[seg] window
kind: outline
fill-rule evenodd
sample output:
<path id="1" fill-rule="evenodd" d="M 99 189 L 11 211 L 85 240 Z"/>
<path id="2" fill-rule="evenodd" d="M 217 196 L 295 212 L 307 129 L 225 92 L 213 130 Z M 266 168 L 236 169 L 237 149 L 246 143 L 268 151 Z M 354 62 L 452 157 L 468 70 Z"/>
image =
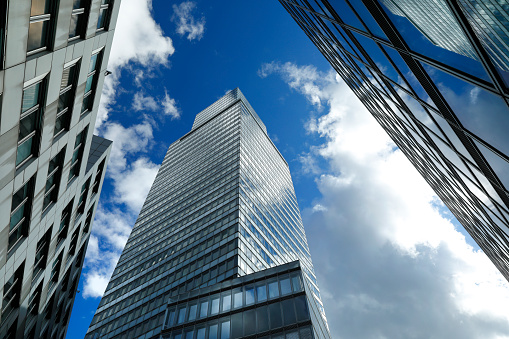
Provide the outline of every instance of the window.
<path id="1" fill-rule="evenodd" d="M 105 161 L 105 159 L 103 159 L 103 160 L 99 165 L 97 169 L 97 171 L 92 189 L 93 194 L 97 194 L 99 190 L 101 178 L 102 178 L 102 173 L 104 169 Z"/>
<path id="2" fill-rule="evenodd" d="M 68 40 L 71 41 L 81 38 L 84 38 L 86 31 L 87 19 L 88 15 L 89 1 L 87 0 L 73 0 L 73 9 L 70 23 Z"/>
<path id="3" fill-rule="evenodd" d="M 38 136 L 40 127 L 40 123 L 42 115 L 42 101 L 44 89 L 44 81 L 39 81 L 23 90 L 22 110 L 21 112 L 18 137 L 18 145 L 16 159 L 16 166 L 18 167 L 27 161 L 36 153 L 38 146 Z"/>
<path id="4" fill-rule="evenodd" d="M 81 112 L 82 115 L 86 113 L 91 110 L 93 105 L 95 88 L 97 81 L 99 73 L 102 56 L 101 51 L 92 55 L 90 62 L 89 67 L 85 88 L 85 92 Z"/>
<path id="5" fill-rule="evenodd" d="M 32 278 L 32 281 L 36 279 L 39 273 L 46 268 L 48 252 L 49 250 L 49 245 L 51 241 L 51 227 L 43 237 L 39 240 L 37 244 L 36 253 Z"/>
<path id="6" fill-rule="evenodd" d="M 92 216 L 95 204 L 93 204 L 89 209 L 87 213 L 84 225 L 82 237 L 86 235 L 89 232 L 91 223 L 92 221 Z"/>
<path id="7" fill-rule="evenodd" d="M 28 309 L 27 313 L 29 316 L 36 315 L 38 314 L 39 310 L 40 303 L 43 284 L 42 280 L 41 282 L 37 288 L 35 289 L 33 293 L 30 297 L 28 305 Z"/>
<path id="8" fill-rule="evenodd" d="M 77 213 L 79 214 L 83 214 L 85 209 L 86 201 L 88 194 L 90 183 L 91 178 L 89 177 L 87 181 L 82 185 L 79 202 L 78 201 Z"/>
<path id="9" fill-rule="evenodd" d="M 70 222 L 73 203 L 72 199 L 71 202 L 66 206 L 62 212 L 61 221 L 59 226 L 59 230 L 57 246 L 63 241 L 66 239 Z"/>
<path id="10" fill-rule="evenodd" d="M 22 263 L 15 272 L 6 282 L 3 289 L 2 314 L 2 320 L 15 309 L 19 306 L 19 302 L 22 283 L 22 279 L 24 267 L 24 263 Z"/>
<path id="11" fill-rule="evenodd" d="M 60 88 L 60 93 L 58 102 L 57 115 L 54 132 L 54 137 L 55 137 L 64 131 L 69 129 L 69 126 L 71 118 L 72 110 L 75 94 L 76 82 L 78 77 L 79 71 L 79 67 L 78 63 L 74 63 L 74 64 L 64 69 L 63 72 Z"/>
<path id="12" fill-rule="evenodd" d="M 77 245 L 77 242 L 79 237 L 80 227 L 77 227 L 75 231 L 73 233 L 70 243 L 68 254 L 68 260 L 72 258 L 72 257 L 75 253 Z"/>
<path id="13" fill-rule="evenodd" d="M 83 131 L 77 135 L 75 142 L 71 163 L 70 174 L 69 172 L 68 183 L 75 177 L 79 174 L 80 167 L 84 149 L 85 145 L 86 137 L 87 139 L 88 126 L 83 129 Z"/>
<path id="14" fill-rule="evenodd" d="M 57 258 L 54 261 L 52 265 L 52 268 L 50 278 L 50 288 L 54 286 L 54 285 L 58 280 L 60 272 L 63 254 L 63 251 L 61 251 Z"/>
<path id="15" fill-rule="evenodd" d="M 50 37 L 51 13 L 51 8 L 52 0 L 32 0 L 30 19 L 28 38 L 27 53 L 29 55 L 46 50 L 49 44 Z"/>
<path id="16" fill-rule="evenodd" d="M 46 183 L 45 192 L 43 203 L 43 211 L 47 209 L 51 204 L 57 200 L 58 196 L 59 187 L 63 165 L 64 158 L 65 154 L 65 146 L 54 158 L 50 160 L 48 170 L 48 174 Z"/>
<path id="17" fill-rule="evenodd" d="M 101 4 L 98 21 L 97 24 L 97 30 L 103 30 L 107 29 L 109 23 L 111 7 L 112 7 L 111 0 L 101 0 Z"/>
<path id="18" fill-rule="evenodd" d="M 33 191 L 33 177 L 26 183 L 13 195 L 10 220 L 10 228 L 9 233 L 8 250 L 11 250 L 22 238 L 27 236 L 29 223 L 30 219 L 32 191 Z"/>

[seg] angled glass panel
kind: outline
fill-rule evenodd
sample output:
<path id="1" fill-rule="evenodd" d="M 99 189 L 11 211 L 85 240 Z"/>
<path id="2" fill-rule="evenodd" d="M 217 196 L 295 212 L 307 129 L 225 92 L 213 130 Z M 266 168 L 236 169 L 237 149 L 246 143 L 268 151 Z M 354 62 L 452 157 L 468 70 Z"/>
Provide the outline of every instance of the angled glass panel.
<path id="1" fill-rule="evenodd" d="M 30 23 L 29 27 L 28 42 L 27 49 L 29 52 L 46 46 L 47 42 L 47 33 L 50 21 L 46 20 L 42 21 Z"/>
<path id="2" fill-rule="evenodd" d="M 338 15 L 343 21 L 344 23 L 363 31 L 367 31 L 364 26 L 344 0 L 328 0 Z"/>
<path id="3" fill-rule="evenodd" d="M 473 48 L 448 8 L 444 0 L 438 0 L 428 6 L 400 0 L 379 0 L 386 13 L 411 50 L 468 73 L 487 81 L 490 79 L 479 60 Z"/>
<path id="4" fill-rule="evenodd" d="M 33 107 L 37 105 L 39 100 L 39 92 L 41 84 L 41 82 L 38 83 L 33 85 L 23 90 L 22 112 L 24 112 Z"/>
<path id="5" fill-rule="evenodd" d="M 505 187 L 505 189 L 509 191 L 509 162 L 503 159 L 476 141 L 474 141 L 476 145 L 487 161 L 499 179 Z"/>
<path id="6" fill-rule="evenodd" d="M 22 144 L 21 143 L 18 147 L 16 158 L 16 167 L 20 164 L 32 154 L 32 151 L 33 137 L 26 139 Z"/>
<path id="7" fill-rule="evenodd" d="M 50 5 L 51 1 L 49 0 L 32 0 L 30 17 L 31 16 L 35 16 L 44 14 L 48 14 L 50 10 Z"/>

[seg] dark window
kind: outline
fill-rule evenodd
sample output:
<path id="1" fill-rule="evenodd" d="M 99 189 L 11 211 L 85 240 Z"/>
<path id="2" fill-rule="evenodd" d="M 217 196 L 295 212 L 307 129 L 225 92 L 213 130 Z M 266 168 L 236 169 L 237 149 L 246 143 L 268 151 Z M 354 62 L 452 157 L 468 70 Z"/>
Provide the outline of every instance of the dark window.
<path id="1" fill-rule="evenodd" d="M 87 23 L 88 13 L 90 5 L 88 0 L 73 0 L 73 9 L 71 17 L 70 25 L 69 30 L 69 37 L 68 35 L 69 41 L 81 38 L 85 38 Z"/>
<path id="2" fill-rule="evenodd" d="M 44 81 L 40 81 L 23 89 L 23 96 L 22 107 L 19 126 L 18 141 L 16 160 L 16 166 L 18 167 L 33 157 L 36 153 L 38 149 L 42 112 L 43 102 L 43 93 L 45 90 Z"/>
<path id="3" fill-rule="evenodd" d="M 84 128 L 82 132 L 77 135 L 75 142 L 74 149 L 71 161 L 71 166 L 69 174 L 68 181 L 70 181 L 79 174 L 79 172 L 83 155 L 86 140 L 88 132 L 88 126 Z"/>
<path id="4" fill-rule="evenodd" d="M 231 317 L 231 323 L 232 337 L 235 338 L 239 338 L 243 336 L 243 313 L 241 312 L 239 313 L 233 314 Z"/>
<path id="5" fill-rule="evenodd" d="M 284 326 L 296 323 L 296 317 L 294 307 L 294 301 L 293 299 L 290 299 L 282 301 L 282 305 L 284 321 Z"/>
<path id="6" fill-rule="evenodd" d="M 244 327 L 244 336 L 246 336 L 251 335 L 256 333 L 256 310 L 252 309 L 254 310 L 248 310 L 243 313 L 244 319 L 243 323 Z"/>
<path id="7" fill-rule="evenodd" d="M 98 193 L 102 176 L 102 171 L 103 173 L 105 163 L 105 159 L 103 159 L 103 161 L 99 164 L 92 188 L 92 190 L 93 194 L 94 194 Z"/>
<path id="8" fill-rule="evenodd" d="M 90 176 L 87 181 L 83 184 L 81 189 L 79 203 L 78 201 L 77 212 L 79 214 L 83 214 L 85 209 L 86 201 L 90 184 Z"/>
<path id="9" fill-rule="evenodd" d="M 68 231 L 70 223 L 71 216 L 73 203 L 73 200 L 71 200 L 62 212 L 61 219 L 59 227 L 58 240 L 57 246 L 63 241 L 67 238 Z"/>
<path id="10" fill-rule="evenodd" d="M 267 310 L 267 306 L 261 306 L 263 307 L 259 307 L 256 309 L 257 317 L 257 332 L 261 332 L 268 331 L 269 329 L 269 320 Z"/>
<path id="11" fill-rule="evenodd" d="M 13 196 L 12 200 L 9 235 L 8 250 L 12 249 L 22 238 L 28 235 L 31 207 L 31 202 L 33 191 L 33 177 L 28 182 L 23 185 Z"/>
<path id="12" fill-rule="evenodd" d="M 309 320 L 309 313 L 306 298 L 305 296 L 299 296 L 294 299 L 295 303 L 297 319 L 297 321 Z"/>
<path id="13" fill-rule="evenodd" d="M 20 295 L 22 283 L 23 273 L 24 267 L 24 263 L 22 263 L 15 272 L 6 282 L 4 285 L 3 293 L 2 310 L 1 314 L 3 319 L 15 309 L 19 307 Z"/>
<path id="14" fill-rule="evenodd" d="M 63 251 L 60 252 L 60 253 L 54 261 L 52 265 L 52 268 L 50 278 L 50 288 L 57 282 L 59 277 L 60 271 L 62 264 Z"/>
<path id="15" fill-rule="evenodd" d="M 53 203 L 57 201 L 63 165 L 65 154 L 65 146 L 49 163 L 47 180 L 46 183 L 44 199 L 43 204 L 43 211 Z"/>
<path id="16" fill-rule="evenodd" d="M 93 204 L 89 209 L 86 216 L 84 225 L 82 237 L 86 235 L 89 232 L 91 223 L 92 223 L 92 217 L 93 211 L 95 204 Z"/>
<path id="17" fill-rule="evenodd" d="M 110 16 L 111 16 L 112 1 L 110 0 L 101 0 L 101 4 L 98 21 L 97 24 L 97 30 L 105 30 L 108 28 Z"/>
<path id="18" fill-rule="evenodd" d="M 70 243 L 68 254 L 68 260 L 71 259 L 72 255 L 74 255 L 76 250 L 78 238 L 79 238 L 80 227 L 77 227 L 75 231 L 73 233 Z"/>
<path id="19" fill-rule="evenodd" d="M 33 293 L 30 297 L 29 301 L 27 314 L 30 316 L 36 315 L 39 313 L 39 309 L 40 303 L 43 284 L 43 280 L 41 282 L 37 288 L 35 289 Z"/>
<path id="20" fill-rule="evenodd" d="M 101 66 L 102 52 L 97 53 L 92 55 L 90 60 L 89 69 L 85 86 L 85 92 L 81 112 L 82 115 L 88 112 L 92 109 L 95 93 L 95 89 Z"/>
<path id="21" fill-rule="evenodd" d="M 270 324 L 271 329 L 273 329 L 278 328 L 282 326 L 282 318 L 281 313 L 280 304 L 281 303 L 277 302 L 273 304 L 270 304 L 268 307 L 269 312 Z"/>
<path id="22" fill-rule="evenodd" d="M 71 121 L 72 109 L 75 95 L 76 83 L 79 73 L 79 65 L 80 64 L 76 63 L 64 69 L 61 82 L 60 89 L 60 93 L 58 101 L 57 116 L 55 124 L 54 135 L 55 137 L 61 133 L 69 129 L 70 121 Z"/>
<path id="23" fill-rule="evenodd" d="M 50 42 L 51 33 L 50 35 L 52 19 L 51 11 L 52 11 L 51 6 L 53 2 L 50 0 L 32 0 L 29 29 L 27 51 L 29 55 L 46 50 Z"/>
<path id="24" fill-rule="evenodd" d="M 37 279 L 38 274 L 46 268 L 49 246 L 51 239 L 51 227 L 43 237 L 39 240 L 37 244 L 35 260 L 33 273 L 32 280 Z"/>

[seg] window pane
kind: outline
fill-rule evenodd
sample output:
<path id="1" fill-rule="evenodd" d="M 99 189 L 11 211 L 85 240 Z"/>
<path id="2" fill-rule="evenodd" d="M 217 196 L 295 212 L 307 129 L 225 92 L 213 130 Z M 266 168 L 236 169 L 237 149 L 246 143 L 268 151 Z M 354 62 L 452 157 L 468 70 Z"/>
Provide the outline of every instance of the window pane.
<path id="1" fill-rule="evenodd" d="M 20 222 L 24 215 L 24 211 L 25 207 L 23 204 L 15 213 L 11 215 L 10 224 L 10 230 L 11 230 Z"/>
<path id="2" fill-rule="evenodd" d="M 297 320 L 300 321 L 309 319 L 309 313 L 307 305 L 306 297 L 304 296 L 300 296 L 294 299 L 297 316 Z"/>
<path id="3" fill-rule="evenodd" d="M 282 326 L 282 318 L 281 313 L 280 304 L 278 301 L 277 303 L 271 304 L 268 306 L 270 322 L 270 328 L 273 329 L 277 328 Z"/>
<path id="4" fill-rule="evenodd" d="M 32 154 L 32 147 L 33 137 L 31 137 L 24 142 L 20 145 L 18 147 L 16 159 L 16 166 L 23 162 L 26 159 Z"/>
<path id="5" fill-rule="evenodd" d="M 258 302 L 262 302 L 267 300 L 266 284 L 263 284 L 256 287 L 257 301 Z"/>
<path id="6" fill-rule="evenodd" d="M 296 323 L 296 317 L 294 307 L 294 303 L 293 299 L 290 299 L 282 301 L 282 305 L 284 320 L 284 326 L 289 325 L 295 323 Z"/>
<path id="7" fill-rule="evenodd" d="M 270 299 L 275 298 L 279 296 L 279 293 L 278 282 L 276 281 L 272 282 L 270 282 L 268 283 L 269 293 L 269 297 Z"/>
<path id="8" fill-rule="evenodd" d="M 291 287 L 290 281 L 289 277 L 286 277 L 280 280 L 280 282 L 281 294 L 284 295 L 290 294 L 292 292 Z"/>
<path id="9" fill-rule="evenodd" d="M 55 124 L 54 135 L 58 134 L 60 131 L 66 129 L 68 125 L 68 118 L 69 114 L 67 111 L 66 113 L 61 115 L 62 116 L 57 117 Z"/>
<path id="10" fill-rule="evenodd" d="M 249 305 L 254 304 L 255 300 L 254 289 L 253 287 L 246 287 L 246 305 Z"/>
<path id="11" fill-rule="evenodd" d="M 299 292 L 303 290 L 301 280 L 299 275 L 297 274 L 293 275 L 292 275 L 291 279 L 294 293 L 295 292 Z"/>
<path id="12" fill-rule="evenodd" d="M 88 73 L 90 73 L 94 70 L 95 70 L 97 60 L 98 56 L 98 53 L 97 53 L 91 56 L 90 66 L 89 64 L 89 69 Z"/>
<path id="13" fill-rule="evenodd" d="M 38 22 L 30 23 L 29 28 L 28 42 L 27 49 L 29 52 L 40 48 L 46 46 L 47 29 L 49 24 L 48 20 Z"/>
<path id="14" fill-rule="evenodd" d="M 200 318 L 203 318 L 207 316 L 208 312 L 208 301 L 202 301 L 200 305 Z"/>
<path id="15" fill-rule="evenodd" d="M 50 9 L 49 5 L 51 1 L 47 0 L 32 0 L 31 11 L 30 15 L 33 16 L 45 14 L 48 14 Z"/>
<path id="16" fill-rule="evenodd" d="M 197 304 L 193 304 L 195 305 L 190 305 L 189 309 L 189 313 L 188 320 L 191 321 L 195 320 L 196 318 Z"/>
<path id="17" fill-rule="evenodd" d="M 205 339 L 205 336 L 206 328 L 200 328 L 197 330 L 197 334 L 196 339 Z"/>
<path id="18" fill-rule="evenodd" d="M 225 312 L 230 310 L 231 308 L 231 296 L 229 292 L 227 293 L 229 294 L 222 296 L 222 311 Z"/>
<path id="19" fill-rule="evenodd" d="M 225 321 L 221 323 L 221 339 L 229 339 L 230 337 L 230 321 Z"/>
<path id="20" fill-rule="evenodd" d="M 243 324 L 244 326 L 244 336 L 251 335 L 255 333 L 256 333 L 256 314 L 254 308 L 253 310 L 245 311 L 244 314 Z"/>
<path id="21" fill-rule="evenodd" d="M 100 11 L 98 20 L 97 25 L 97 29 L 105 28 L 106 16 L 108 10 L 107 8 L 105 9 L 101 9 Z"/>
<path id="22" fill-rule="evenodd" d="M 33 85 L 23 90 L 22 112 L 24 112 L 38 104 L 39 92 L 40 87 L 41 83 L 40 82 L 38 83 Z"/>
<path id="23" fill-rule="evenodd" d="M 233 338 L 238 338 L 242 337 L 243 331 L 243 321 L 242 312 L 238 312 L 240 313 L 233 314 L 231 317 L 231 327 L 232 333 L 231 333 Z"/>
<path id="24" fill-rule="evenodd" d="M 211 302 L 211 309 L 210 314 L 213 315 L 218 313 L 219 311 L 219 296 L 215 295 L 217 296 L 213 296 Z"/>
<path id="25" fill-rule="evenodd" d="M 269 320 L 266 306 L 264 306 L 256 308 L 257 318 L 257 332 L 263 332 L 269 330 Z"/>
<path id="26" fill-rule="evenodd" d="M 89 92 L 92 88 L 94 77 L 94 75 L 90 75 L 87 79 L 86 83 L 85 92 L 85 93 Z"/>
<path id="27" fill-rule="evenodd" d="M 73 0 L 73 9 L 77 9 L 82 8 L 85 6 L 83 5 L 82 4 L 83 0 Z"/>
<path id="28" fill-rule="evenodd" d="M 179 309 L 178 314 L 178 318 L 177 322 L 178 324 L 182 324 L 184 322 L 185 316 L 186 308 L 185 306 L 180 308 Z"/>
<path id="29" fill-rule="evenodd" d="M 214 325 L 210 325 L 209 328 L 209 333 L 208 338 L 211 339 L 217 339 L 218 337 L 218 325 L 216 324 Z"/>
<path id="30" fill-rule="evenodd" d="M 16 208 L 28 195 L 28 183 L 21 188 L 13 195 L 11 212 L 16 209 Z"/>
<path id="31" fill-rule="evenodd" d="M 82 113 L 86 111 L 91 109 L 91 104 L 92 106 L 94 96 L 91 94 L 84 98 L 81 111 Z"/>
<path id="32" fill-rule="evenodd" d="M 242 307 L 242 290 L 234 290 L 233 294 L 234 298 L 234 308 Z"/>
<path id="33" fill-rule="evenodd" d="M 21 119 L 20 123 L 18 140 L 22 140 L 35 130 L 36 126 L 36 120 L 37 112 L 33 112 L 27 116 L 22 119 Z"/>
<path id="34" fill-rule="evenodd" d="M 79 28 L 82 26 L 82 22 L 81 22 L 84 16 L 85 15 L 79 14 L 75 14 L 71 16 L 71 18 L 69 30 L 69 34 L 68 38 L 70 39 L 79 35 L 80 35 L 82 30 Z"/>

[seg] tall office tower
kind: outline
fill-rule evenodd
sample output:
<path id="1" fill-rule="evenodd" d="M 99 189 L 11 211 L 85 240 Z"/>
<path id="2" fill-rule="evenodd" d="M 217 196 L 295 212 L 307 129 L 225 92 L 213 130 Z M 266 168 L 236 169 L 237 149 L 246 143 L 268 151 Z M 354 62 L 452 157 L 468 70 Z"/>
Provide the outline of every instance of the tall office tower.
<path id="1" fill-rule="evenodd" d="M 382 2 L 393 14 L 405 17 L 430 41 L 435 45 L 477 60 L 477 55 L 473 47 L 469 42 L 458 22 L 454 19 L 454 15 L 446 0 L 438 0 L 431 2 L 425 2 L 418 0 L 382 0 Z M 497 0 L 460 0 L 461 8 L 475 32 L 491 57 L 495 65 L 505 71 L 509 71 L 509 2 Z"/>
<path id="2" fill-rule="evenodd" d="M 101 91 L 120 1 L 116 0 L 0 0 L 0 257 L 0 338 L 61 338 L 65 337 L 85 252 L 111 146 L 109 141 L 93 135 Z"/>
<path id="3" fill-rule="evenodd" d="M 470 47 L 477 55 L 477 61 L 435 46 L 415 28 L 412 22 L 394 13 L 376 0 L 351 1 L 347 0 L 333 1 L 279 0 L 325 57 L 403 152 L 505 277 L 509 280 L 509 136 L 506 129 L 509 125 L 509 73 L 496 67 L 456 1 L 447 1 L 455 26 L 460 27 Z"/>
<path id="4" fill-rule="evenodd" d="M 222 339 L 263 337 L 270 338 L 330 338 L 288 166 L 268 136 L 266 128 L 239 89 L 234 89 L 197 115 L 192 130 L 170 146 L 90 326 L 86 338 L 174 338 Z"/>

